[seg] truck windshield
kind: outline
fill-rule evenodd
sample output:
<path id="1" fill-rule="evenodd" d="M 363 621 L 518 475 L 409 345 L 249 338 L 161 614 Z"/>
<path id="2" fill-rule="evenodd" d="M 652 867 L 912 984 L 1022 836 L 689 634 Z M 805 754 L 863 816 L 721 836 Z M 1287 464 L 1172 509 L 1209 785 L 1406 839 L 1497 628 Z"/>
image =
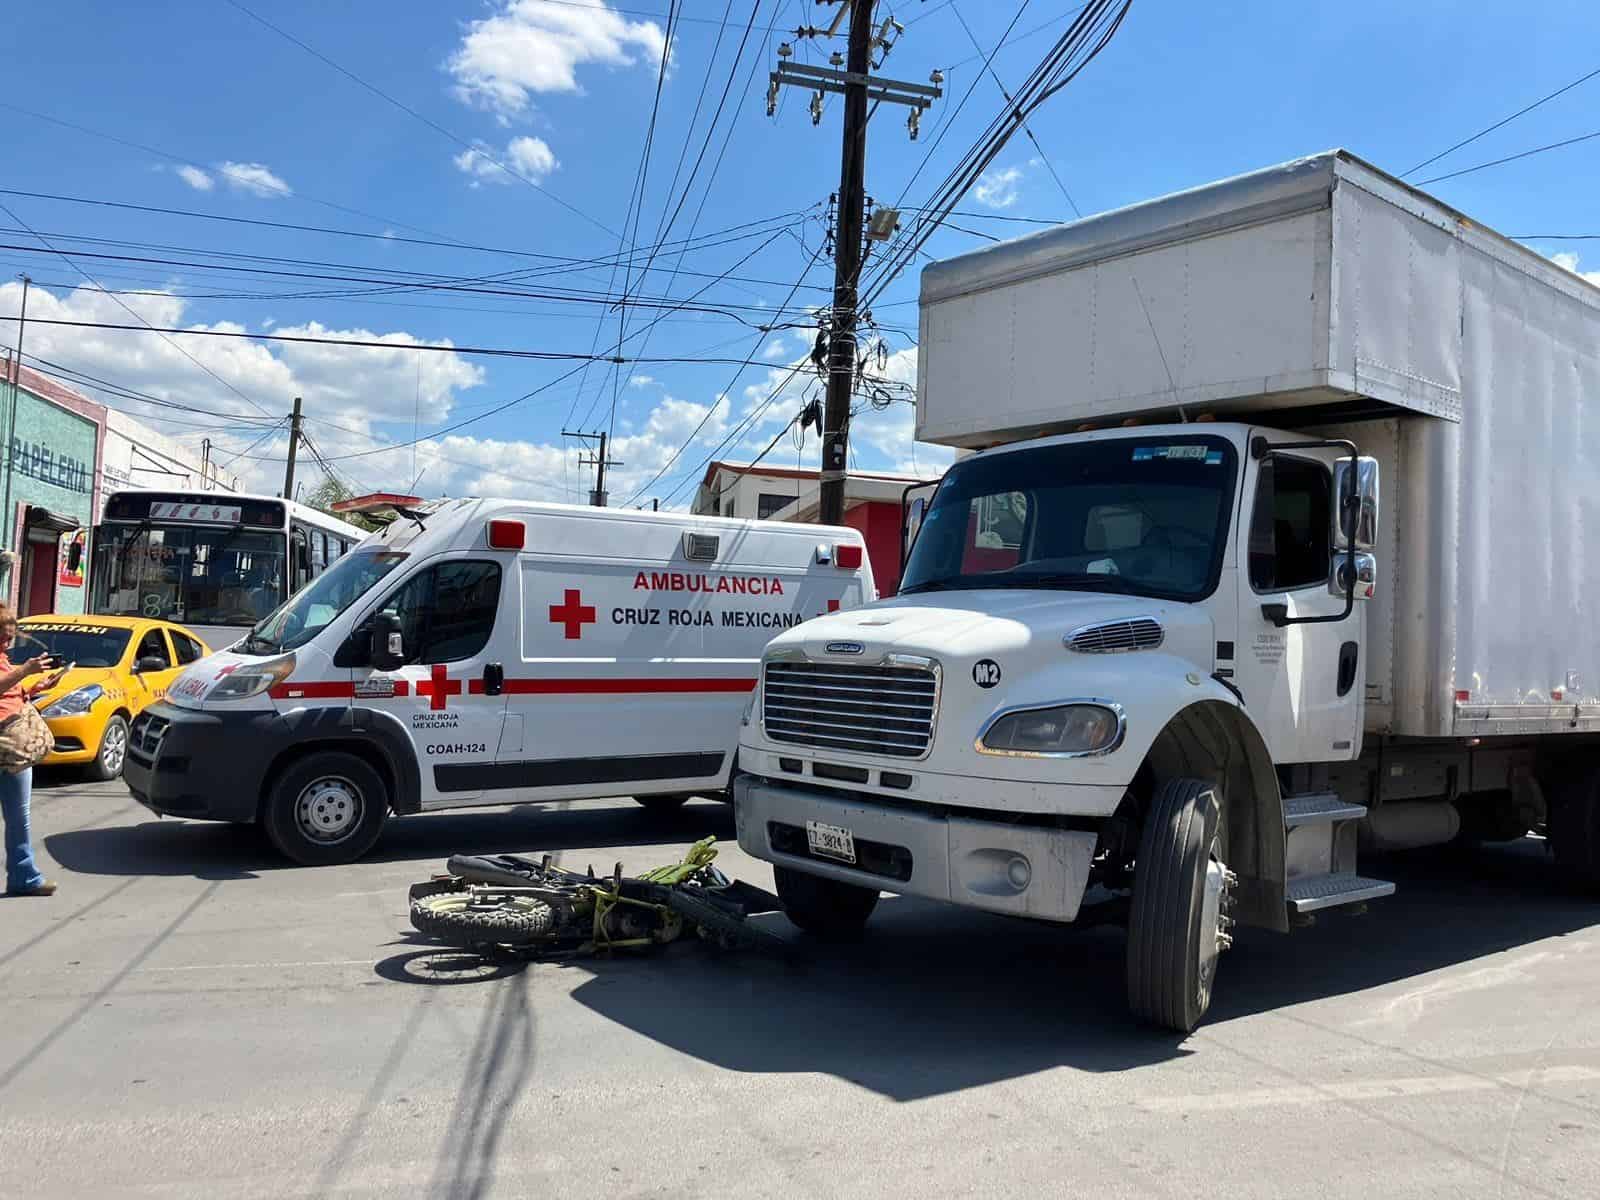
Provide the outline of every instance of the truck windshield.
<path id="1" fill-rule="evenodd" d="M 99 614 L 158 618 L 194 624 L 249 626 L 281 604 L 287 539 L 285 532 L 214 526 L 160 526 L 146 522 L 135 525 L 105 524 L 96 527 L 91 573 L 91 612 Z"/>
<path id="2" fill-rule="evenodd" d="M 1170 435 L 1056 444 L 971 459 L 953 466 L 938 489 L 909 557 L 900 594 L 959 588 L 1064 588 L 1125 593 L 1185 601 L 1201 600 L 1214 589 L 1221 565 L 1237 466 L 1233 445 L 1220 437 Z"/>
<path id="3" fill-rule="evenodd" d="M 408 556 L 403 552 L 376 549 L 353 551 L 341 558 L 275 612 L 254 626 L 248 636 L 234 648 L 238 653 L 264 655 L 295 648 L 307 642 L 365 594 Z"/>

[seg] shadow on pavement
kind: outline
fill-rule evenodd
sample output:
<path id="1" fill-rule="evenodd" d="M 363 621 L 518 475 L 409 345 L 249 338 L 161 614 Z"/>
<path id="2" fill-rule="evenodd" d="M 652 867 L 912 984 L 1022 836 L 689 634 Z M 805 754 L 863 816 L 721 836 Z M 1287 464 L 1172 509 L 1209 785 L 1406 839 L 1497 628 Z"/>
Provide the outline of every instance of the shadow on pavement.
<path id="1" fill-rule="evenodd" d="M 594 975 L 572 994 L 593 1011 L 634 1031 L 725 1069 L 761 1073 L 827 1072 L 898 1100 L 912 1100 L 1060 1067 L 1100 1072 L 1129 1070 L 1190 1053 L 1179 1037 L 1134 1025 L 1124 1009 L 1123 934 L 1117 929 L 1064 929 L 994 918 L 920 901 L 885 899 L 861 943 L 843 947 L 807 943 L 806 962 L 796 967 L 753 955 L 723 956 L 703 951 L 583 963 Z M 1590 926 L 1600 915 L 1593 902 L 1557 892 L 1540 842 L 1466 853 L 1445 853 L 1378 862 L 1371 872 L 1397 881 L 1400 892 L 1359 918 L 1330 918 L 1290 936 L 1247 930 L 1223 963 L 1210 1021 L 1216 1023 L 1288 1005 L 1361 991 Z"/>
<path id="2" fill-rule="evenodd" d="M 420 815 L 391 819 L 376 847 L 362 862 L 435 861 L 439 866 L 450 854 L 548 852 L 597 848 L 592 856 L 597 872 L 612 867 L 599 851 L 610 846 L 646 846 L 690 842 L 711 833 L 726 841 L 733 838 L 732 808 L 723 803 L 693 800 L 678 812 L 652 813 L 626 799 L 601 807 L 564 808 L 552 805 Z M 52 834 L 41 839 L 55 861 L 67 870 L 87 874 L 189 876 L 205 879 L 243 879 L 296 866 L 277 854 L 257 827 L 149 816 L 141 810 L 138 824 L 89 828 Z M 628 863 L 643 869 L 656 863 Z"/>

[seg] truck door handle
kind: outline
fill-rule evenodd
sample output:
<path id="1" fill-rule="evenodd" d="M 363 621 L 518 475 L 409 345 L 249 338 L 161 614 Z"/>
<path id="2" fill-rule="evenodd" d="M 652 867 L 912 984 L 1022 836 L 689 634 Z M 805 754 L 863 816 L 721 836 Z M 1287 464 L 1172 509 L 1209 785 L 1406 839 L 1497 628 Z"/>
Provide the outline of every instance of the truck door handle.
<path id="1" fill-rule="evenodd" d="M 484 666 L 483 672 L 484 694 L 492 696 L 502 695 L 504 688 L 504 672 L 503 665 L 499 663 L 489 663 Z"/>

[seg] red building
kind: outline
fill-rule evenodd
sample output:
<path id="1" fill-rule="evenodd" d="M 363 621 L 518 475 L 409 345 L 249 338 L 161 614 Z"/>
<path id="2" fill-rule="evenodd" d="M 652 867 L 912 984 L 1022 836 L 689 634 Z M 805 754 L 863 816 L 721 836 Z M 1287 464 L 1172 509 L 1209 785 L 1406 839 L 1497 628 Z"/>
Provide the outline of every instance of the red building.
<path id="1" fill-rule="evenodd" d="M 715 461 L 709 464 L 690 511 L 700 514 L 804 522 L 817 522 L 819 503 L 819 471 Z M 897 590 L 900 574 L 901 503 L 906 487 L 923 481 L 914 476 L 886 473 L 852 472 L 846 477 L 844 524 L 862 532 L 880 596 L 890 596 Z"/>

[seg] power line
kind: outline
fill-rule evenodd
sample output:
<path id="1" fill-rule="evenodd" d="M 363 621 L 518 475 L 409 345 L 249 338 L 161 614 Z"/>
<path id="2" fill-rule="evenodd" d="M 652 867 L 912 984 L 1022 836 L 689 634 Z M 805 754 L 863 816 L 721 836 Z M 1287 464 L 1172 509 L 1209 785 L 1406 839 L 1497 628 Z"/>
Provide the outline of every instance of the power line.
<path id="1" fill-rule="evenodd" d="M 620 259 L 620 254 L 593 258 L 575 258 L 519 249 L 399 235 L 207 213 L 201 211 L 25 190 L 0 188 L 0 194 L 243 225 L 362 239 L 397 244 L 463 250 L 551 262 L 553 270 L 614 266 Z M 804 217 L 809 210 L 796 210 L 734 225 L 702 235 L 705 244 L 695 245 L 696 238 L 684 239 L 683 250 L 714 248 L 743 238 L 729 238 L 725 241 L 711 241 L 724 235 L 775 222 Z M 743 279 L 739 281 L 774 286 L 779 282 L 759 279 Z M 749 237 L 759 236 L 768 230 L 760 229 L 743 235 Z M 680 243 L 667 242 L 660 249 L 676 248 Z M 198 251 L 219 254 L 226 252 Z"/>
<path id="2" fill-rule="evenodd" d="M 1600 137 L 1600 130 L 1589 133 L 1493 160 L 1459 170 L 1420 181 L 1416 186 L 1425 187 L 1435 183 L 1456 178 L 1482 170 Z"/>
<path id="3" fill-rule="evenodd" d="M 247 403 L 263 413 L 267 411 L 259 403 L 196 359 L 166 335 L 166 331 L 158 330 L 119 297 L 112 296 L 113 301 L 137 320 L 147 329 L 160 333 L 164 340 L 192 363 Z M 28 230 L 48 250 L 62 259 L 92 284 L 99 285 L 69 254 L 58 250 L 35 232 L 8 206 L 0 201 L 0 211 L 4 212 L 17 224 Z M 4 319 L 20 321 L 20 317 Z"/>
<path id="4" fill-rule="evenodd" d="M 339 64 L 299 38 L 263 17 L 237 0 L 226 0 L 230 5 L 355 83 L 471 153 L 478 155 L 547 198 L 605 232 L 615 235 L 607 226 L 530 178 L 497 159 L 480 145 L 473 144 Z"/>
<path id="5" fill-rule="evenodd" d="M 1599 67 L 1498 121 L 1447 148 L 1402 173 L 1401 178 L 1408 176 L 1515 120 L 1600 74 Z"/>

